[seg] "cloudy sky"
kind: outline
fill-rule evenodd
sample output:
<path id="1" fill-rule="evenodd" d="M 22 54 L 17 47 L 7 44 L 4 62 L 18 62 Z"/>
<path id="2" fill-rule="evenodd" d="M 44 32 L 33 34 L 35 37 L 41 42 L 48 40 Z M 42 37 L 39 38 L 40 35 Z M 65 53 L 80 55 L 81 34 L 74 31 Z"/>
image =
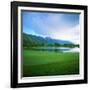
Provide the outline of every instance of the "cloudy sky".
<path id="1" fill-rule="evenodd" d="M 50 37 L 56 39 L 63 40 L 67 40 L 72 42 L 76 44 L 79 44 L 80 42 L 80 26 L 79 22 L 80 14 L 72 13 L 74 14 L 70 13 L 55 13 L 39 12 L 34 12 L 26 11 L 22 11 L 22 22 L 23 32 L 29 34 L 40 36 L 45 37 Z"/>

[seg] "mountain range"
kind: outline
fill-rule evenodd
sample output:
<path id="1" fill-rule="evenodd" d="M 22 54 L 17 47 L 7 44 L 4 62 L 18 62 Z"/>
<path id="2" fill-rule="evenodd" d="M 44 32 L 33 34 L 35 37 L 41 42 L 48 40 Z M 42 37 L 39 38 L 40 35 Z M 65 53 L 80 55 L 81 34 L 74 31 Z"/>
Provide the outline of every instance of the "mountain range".
<path id="1" fill-rule="evenodd" d="M 72 42 L 65 40 L 61 40 L 53 39 L 49 37 L 44 37 L 46 38 L 39 36 L 37 36 L 29 34 L 23 33 L 23 44 L 24 46 L 35 45 L 52 45 L 56 44 L 56 43 L 61 45 L 68 44 L 74 44 Z"/>

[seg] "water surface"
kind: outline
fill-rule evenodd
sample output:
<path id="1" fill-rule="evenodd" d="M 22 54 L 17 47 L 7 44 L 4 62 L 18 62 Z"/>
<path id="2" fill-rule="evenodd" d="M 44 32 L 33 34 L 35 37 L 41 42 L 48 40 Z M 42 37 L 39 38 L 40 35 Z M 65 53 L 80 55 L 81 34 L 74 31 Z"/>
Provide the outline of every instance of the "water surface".
<path id="1" fill-rule="evenodd" d="M 72 48 L 66 47 L 35 47 L 37 48 L 32 48 L 32 50 L 39 51 L 49 51 L 62 52 L 80 52 L 80 48 L 76 47 Z"/>

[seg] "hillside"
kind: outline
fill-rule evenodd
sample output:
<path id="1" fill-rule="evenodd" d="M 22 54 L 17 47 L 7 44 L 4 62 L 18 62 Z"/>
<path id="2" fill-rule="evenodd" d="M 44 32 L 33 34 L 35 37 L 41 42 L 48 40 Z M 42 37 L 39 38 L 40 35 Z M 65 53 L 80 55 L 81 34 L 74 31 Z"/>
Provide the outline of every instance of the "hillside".
<path id="1" fill-rule="evenodd" d="M 64 44 L 69 45 L 73 44 L 73 43 L 69 41 L 61 40 L 53 39 L 49 37 L 44 38 L 40 36 L 31 35 L 29 34 L 23 33 L 23 46 L 30 46 L 28 47 L 33 46 L 47 46 L 60 45 L 66 45 Z"/>

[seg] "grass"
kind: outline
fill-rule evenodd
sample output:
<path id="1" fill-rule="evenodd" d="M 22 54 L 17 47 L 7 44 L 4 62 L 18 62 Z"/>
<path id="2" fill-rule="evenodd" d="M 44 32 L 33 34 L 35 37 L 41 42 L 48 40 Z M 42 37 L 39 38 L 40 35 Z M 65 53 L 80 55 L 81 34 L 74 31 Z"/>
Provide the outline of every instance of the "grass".
<path id="1" fill-rule="evenodd" d="M 56 52 L 42 51 L 36 51 L 28 50 L 24 49 L 23 52 L 23 76 L 25 77 L 40 76 L 56 75 L 66 75 L 75 74 L 79 74 L 79 53 L 69 53 L 71 52 L 65 53 Z"/>

